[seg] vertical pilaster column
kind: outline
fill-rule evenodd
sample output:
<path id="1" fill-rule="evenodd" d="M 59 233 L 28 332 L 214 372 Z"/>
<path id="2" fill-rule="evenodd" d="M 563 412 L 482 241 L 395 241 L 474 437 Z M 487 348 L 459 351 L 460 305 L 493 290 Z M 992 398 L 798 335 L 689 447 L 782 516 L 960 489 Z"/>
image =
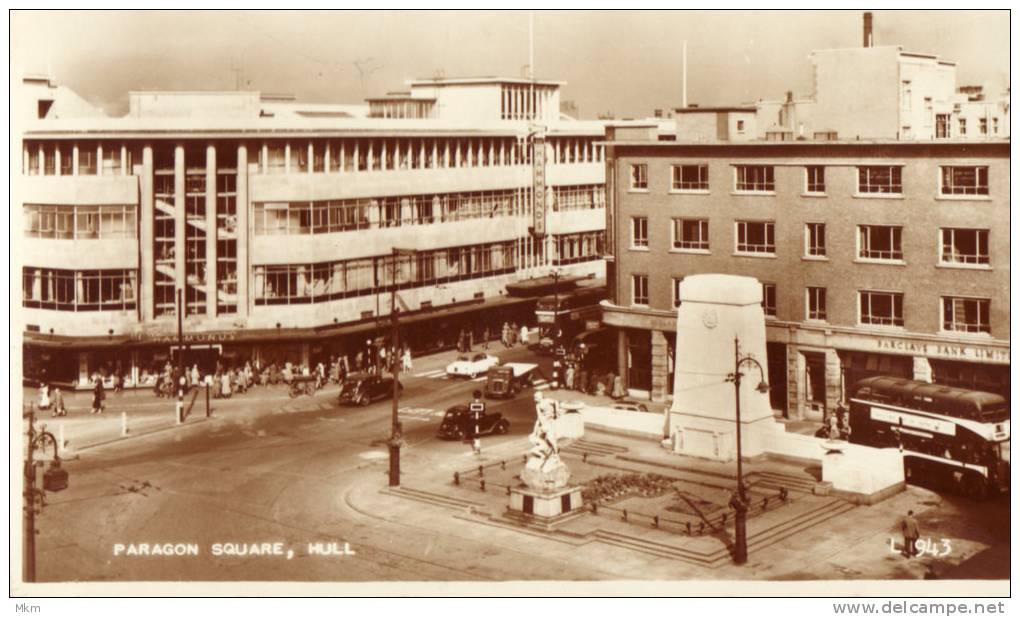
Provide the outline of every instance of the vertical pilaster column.
<path id="1" fill-rule="evenodd" d="M 62 162 L 61 149 L 58 143 L 54 148 L 54 160 L 55 164 L 54 173 L 57 177 L 58 176 L 62 175 Z"/>
<path id="2" fill-rule="evenodd" d="M 836 409 L 843 398 L 842 383 L 842 365 L 838 353 L 833 349 L 825 350 L 825 379 L 826 409 L 831 411 Z"/>
<path id="3" fill-rule="evenodd" d="M 249 313 L 250 302 L 248 290 L 250 277 L 249 240 L 250 227 L 249 218 L 250 206 L 248 196 L 248 185 L 249 171 L 247 149 L 244 144 L 239 144 L 237 155 L 236 203 L 237 221 L 236 233 L 237 275 L 237 312 L 239 317 L 243 319 L 248 317 Z"/>
<path id="4" fill-rule="evenodd" d="M 315 166 L 314 161 L 314 152 L 313 141 L 309 140 L 307 147 L 307 173 L 312 174 L 314 171 Z"/>
<path id="5" fill-rule="evenodd" d="M 217 302 L 217 178 L 216 148 L 213 144 L 208 144 L 206 155 L 206 190 L 205 203 L 206 215 L 205 219 L 206 227 L 206 264 L 205 273 L 206 313 L 207 317 L 212 318 L 216 316 Z"/>
<path id="6" fill-rule="evenodd" d="M 79 173 L 79 148 L 76 143 L 73 148 L 72 155 L 72 175 L 77 176 Z"/>
<path id="7" fill-rule="evenodd" d="M 629 385 L 629 361 L 628 338 L 627 331 L 623 328 L 617 328 L 617 373 L 621 378 L 625 394 Z"/>
<path id="8" fill-rule="evenodd" d="M 324 147 L 324 165 L 323 167 L 324 173 L 329 173 L 332 171 L 331 166 L 331 160 L 330 158 L 332 154 L 331 150 L 332 142 L 326 141 Z"/>
<path id="9" fill-rule="evenodd" d="M 284 173 L 288 174 L 291 173 L 291 146 L 289 141 L 285 145 L 285 160 Z"/>
<path id="10" fill-rule="evenodd" d="M 175 198 L 174 202 L 175 214 L 175 290 L 182 290 L 183 302 L 182 310 L 187 314 L 186 307 L 187 302 L 186 283 L 186 205 L 185 189 L 185 153 L 183 145 L 176 145 L 175 150 L 175 163 L 174 188 Z"/>
<path id="11" fill-rule="evenodd" d="M 96 157 L 96 176 L 103 176 L 103 146 L 101 142 L 97 147 Z"/>
<path id="12" fill-rule="evenodd" d="M 154 198 L 153 159 L 153 150 L 151 145 L 144 145 L 142 152 L 141 168 L 139 174 L 139 236 L 140 274 L 137 293 L 140 309 L 140 318 L 142 323 L 146 323 L 154 319 Z"/>
<path id="13" fill-rule="evenodd" d="M 913 379 L 919 381 L 930 383 L 933 383 L 933 372 L 928 358 L 921 356 L 913 356 Z"/>
<path id="14" fill-rule="evenodd" d="M 658 330 L 651 330 L 651 400 L 661 402 L 665 400 L 668 392 L 668 345 L 664 333 Z"/>
<path id="15" fill-rule="evenodd" d="M 787 345 L 787 400 L 788 418 L 798 420 L 804 417 L 802 395 L 804 391 L 804 383 L 806 371 L 806 362 L 803 355 L 795 345 Z"/>

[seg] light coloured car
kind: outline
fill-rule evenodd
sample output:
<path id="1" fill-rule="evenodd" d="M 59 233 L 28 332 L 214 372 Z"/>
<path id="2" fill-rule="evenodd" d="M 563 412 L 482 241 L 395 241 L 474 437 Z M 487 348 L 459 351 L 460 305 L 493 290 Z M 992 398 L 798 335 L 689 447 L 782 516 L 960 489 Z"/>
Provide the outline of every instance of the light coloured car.
<path id="1" fill-rule="evenodd" d="M 499 358 L 495 356 L 482 353 L 478 353 L 470 356 L 466 355 L 460 356 L 446 367 L 446 374 L 449 376 L 465 376 L 471 378 L 486 374 L 490 368 L 499 364 Z"/>

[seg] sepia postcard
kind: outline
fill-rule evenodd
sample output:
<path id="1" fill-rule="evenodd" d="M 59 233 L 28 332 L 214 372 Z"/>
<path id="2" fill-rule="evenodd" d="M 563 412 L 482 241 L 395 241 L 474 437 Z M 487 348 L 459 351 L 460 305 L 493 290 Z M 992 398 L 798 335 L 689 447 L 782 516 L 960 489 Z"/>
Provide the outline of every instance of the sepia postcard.
<path id="1" fill-rule="evenodd" d="M 417 11 L 14 11 L 10 12 L 11 596 L 19 613 L 59 596 L 866 596 L 873 600 L 817 605 L 834 613 L 998 613 L 1010 591 L 1010 12 L 861 9 L 834 11 L 449 10 Z"/>

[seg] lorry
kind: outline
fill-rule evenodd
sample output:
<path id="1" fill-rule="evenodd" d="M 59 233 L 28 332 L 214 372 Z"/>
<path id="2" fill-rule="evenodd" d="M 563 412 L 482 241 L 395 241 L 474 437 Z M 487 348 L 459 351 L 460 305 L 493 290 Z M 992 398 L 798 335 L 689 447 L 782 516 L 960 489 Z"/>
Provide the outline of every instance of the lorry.
<path id="1" fill-rule="evenodd" d="M 486 398 L 512 398 L 520 391 L 531 386 L 538 365 L 533 363 L 507 363 L 489 368 L 484 394 Z"/>

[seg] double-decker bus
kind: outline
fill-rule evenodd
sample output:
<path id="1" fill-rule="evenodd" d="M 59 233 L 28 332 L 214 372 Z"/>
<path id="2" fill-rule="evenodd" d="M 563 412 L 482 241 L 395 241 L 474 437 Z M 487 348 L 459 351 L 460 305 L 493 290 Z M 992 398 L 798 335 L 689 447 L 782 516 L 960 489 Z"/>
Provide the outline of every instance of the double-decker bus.
<path id="1" fill-rule="evenodd" d="M 536 351 L 550 353 L 560 346 L 566 346 L 579 333 L 597 326 L 601 315 L 600 302 L 608 297 L 607 286 L 583 287 L 556 294 L 542 297 L 537 301 L 535 313 L 540 337 Z"/>
<path id="2" fill-rule="evenodd" d="M 1010 449 L 1010 424 L 1008 403 L 1001 395 L 887 376 L 863 379 L 850 388 L 850 442 L 877 447 L 898 447 L 903 450 L 906 480 L 910 483 L 960 492 L 976 498 L 984 498 L 988 493 L 1009 491 Z"/>

